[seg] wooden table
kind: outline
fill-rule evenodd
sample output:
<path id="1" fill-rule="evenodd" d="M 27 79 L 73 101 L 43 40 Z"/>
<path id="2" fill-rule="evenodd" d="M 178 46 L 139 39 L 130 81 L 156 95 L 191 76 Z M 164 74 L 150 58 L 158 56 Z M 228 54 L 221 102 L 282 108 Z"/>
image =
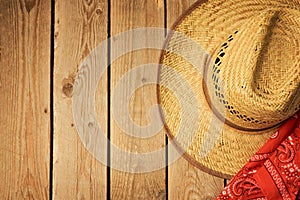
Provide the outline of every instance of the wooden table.
<path id="1" fill-rule="evenodd" d="M 87 151 L 79 137 L 73 117 L 72 104 L 73 86 L 76 75 L 80 69 L 80 63 L 98 44 L 110 37 L 135 28 L 152 27 L 170 28 L 174 21 L 196 0 L 55 0 L 50 1 L 44 0 L 0 0 L 0 7 L 0 129 L 1 138 L 0 143 L 0 199 L 138 199 L 214 199 L 223 187 L 225 181 L 205 173 L 194 167 L 182 158 L 165 168 L 151 172 L 138 174 L 119 171 L 110 168 L 98 161 Z M 130 137 L 118 127 L 111 113 L 112 109 L 111 93 L 124 74 L 138 66 L 147 63 L 158 63 L 159 50 L 143 49 L 139 51 L 130 52 L 114 61 L 99 81 L 96 97 L 97 120 L 112 143 L 127 151 L 138 152 L 148 152 L 165 146 L 166 142 L 165 132 L 163 131 L 148 139 Z M 134 122 L 143 126 L 149 122 L 149 108 L 156 103 L 155 85 L 151 84 L 137 89 L 130 101 L 128 108 Z M 141 73 L 129 81 L 143 81 L 145 74 Z M 118 104 L 123 105 L 122 99 L 129 95 L 129 91 L 124 90 Z M 113 53 L 117 47 L 108 42 L 109 52 Z M 131 48 L 133 38 L 126 42 L 126 48 Z M 123 165 L 128 168 L 132 167 L 129 161 Z M 164 35 L 160 36 L 157 40 L 164 40 Z M 104 59 L 109 61 L 109 55 Z"/>

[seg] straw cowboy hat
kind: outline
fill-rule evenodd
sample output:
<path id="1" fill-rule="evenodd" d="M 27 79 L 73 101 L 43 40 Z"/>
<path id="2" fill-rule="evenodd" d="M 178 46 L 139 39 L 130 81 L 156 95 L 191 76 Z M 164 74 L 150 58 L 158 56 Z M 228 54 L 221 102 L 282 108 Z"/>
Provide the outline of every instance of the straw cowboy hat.
<path id="1" fill-rule="evenodd" d="M 237 172 L 280 126 L 284 121 L 295 114 L 300 108 L 300 3 L 284 0 L 212 0 L 207 2 L 200 1 L 193 5 L 175 24 L 168 36 L 161 56 L 160 63 L 158 93 L 158 100 L 161 106 L 161 115 L 164 121 L 168 136 L 174 140 L 179 150 L 183 152 L 185 158 L 203 170 L 223 178 L 229 178 Z"/>

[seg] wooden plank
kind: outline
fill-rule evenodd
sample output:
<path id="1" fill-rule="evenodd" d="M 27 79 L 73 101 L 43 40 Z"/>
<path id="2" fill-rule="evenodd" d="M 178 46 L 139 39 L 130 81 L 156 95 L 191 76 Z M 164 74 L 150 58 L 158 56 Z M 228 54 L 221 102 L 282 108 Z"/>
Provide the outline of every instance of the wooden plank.
<path id="1" fill-rule="evenodd" d="M 169 199 L 175 200 L 188 199 L 215 199 L 215 198 L 223 188 L 224 180 L 213 176 L 203 172 L 202 171 L 186 161 L 184 158 L 181 158 L 169 166 L 168 170 L 169 174 L 168 179 L 168 195 Z M 195 2 L 195 0 L 167 0 L 167 26 L 170 28 L 179 16 Z"/>
<path id="2" fill-rule="evenodd" d="M 97 161 L 85 148 L 79 137 L 73 117 L 72 102 L 73 83 L 80 65 L 85 57 L 101 42 L 107 39 L 107 22 L 108 8 L 106 0 L 74 0 L 70 1 L 58 0 L 55 5 L 55 50 L 54 83 L 54 124 L 55 128 L 54 133 L 54 160 L 53 195 L 54 199 L 106 199 L 107 181 L 106 166 Z M 97 102 L 97 112 L 99 115 L 98 122 L 101 126 L 105 134 L 107 131 L 107 75 L 101 77 L 99 84 L 101 87 L 98 91 L 96 96 Z M 106 60 L 106 57 L 101 59 Z"/>
<path id="3" fill-rule="evenodd" d="M 162 43 L 164 39 L 163 31 L 159 34 L 155 34 L 145 40 L 141 39 L 139 41 L 139 36 L 131 35 L 125 42 L 125 44 L 118 46 L 116 40 L 112 40 L 111 50 L 112 56 L 118 51 L 128 50 L 129 52 L 113 62 L 111 69 L 111 84 L 112 98 L 116 85 L 121 81 L 121 77 L 127 73 L 132 75 L 123 85 L 124 90 L 116 91 L 118 98 L 118 102 L 111 104 L 111 109 L 116 111 L 114 115 L 111 114 L 111 142 L 125 152 L 148 153 L 163 148 L 165 144 L 165 136 L 163 132 L 159 132 L 155 136 L 145 139 L 140 138 L 145 132 L 135 130 L 132 124 L 125 130 L 117 124 L 116 116 L 125 116 L 121 114 L 122 110 L 127 109 L 136 125 L 146 125 L 150 123 L 159 123 L 156 119 L 150 122 L 149 115 L 151 106 L 156 104 L 156 88 L 155 84 L 142 87 L 136 90 L 129 103 L 126 99 L 131 96 L 129 87 L 138 82 L 146 82 L 147 80 L 157 76 L 157 66 L 149 70 L 142 70 L 135 74 L 132 72 L 142 64 L 158 63 L 160 51 L 150 50 L 145 49 L 132 52 L 132 49 L 135 44 L 145 44 L 159 41 Z M 125 172 L 129 170 L 133 171 L 143 164 L 142 162 L 133 164 L 133 157 L 127 156 L 127 161 L 123 163 L 125 170 L 111 170 L 111 199 L 166 199 L 165 168 L 158 170 L 154 170 L 148 173 L 143 173 L 137 174 Z M 142 0 L 137 1 L 122 0 L 111 2 L 111 35 L 114 36 L 123 32 L 137 28 L 152 27 L 164 27 L 164 4 L 163 0 L 152 1 Z M 122 155 L 111 153 L 112 160 L 122 157 Z M 129 136 L 129 134 L 137 134 L 137 137 Z M 163 155 L 160 159 L 164 162 L 165 156 Z M 152 162 L 160 162 L 153 158 Z M 149 33 L 145 30 L 145 34 Z"/>
<path id="4" fill-rule="evenodd" d="M 0 143 L 0 199 L 49 199 L 49 166 L 50 154 L 49 150 L 50 140 L 50 53 L 50 34 L 51 12 L 50 1 L 28 0 L 14 0 L 10 1 L 0 1 L 0 19 L 1 23 L 0 32 L 0 129 L 1 138 Z"/>

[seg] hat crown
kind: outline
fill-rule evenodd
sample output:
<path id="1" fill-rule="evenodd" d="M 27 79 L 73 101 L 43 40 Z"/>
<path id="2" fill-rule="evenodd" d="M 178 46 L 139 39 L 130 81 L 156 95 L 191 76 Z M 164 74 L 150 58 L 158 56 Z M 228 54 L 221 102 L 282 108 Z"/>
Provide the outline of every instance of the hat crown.
<path id="1" fill-rule="evenodd" d="M 300 89 L 300 48 L 299 43 L 300 38 L 295 37 L 294 35 L 300 35 L 300 28 L 297 22 L 299 19 L 294 16 L 300 16 L 297 10 L 286 8 L 276 8 L 267 10 L 259 15 L 255 15 L 234 32 L 228 38 L 215 52 L 216 53 L 212 58 L 212 65 L 208 67 L 206 83 L 209 101 L 219 115 L 225 118 L 227 122 L 237 127 L 244 129 L 264 129 L 275 125 L 283 121 L 291 116 L 299 109 L 300 103 L 300 99 L 299 95 Z"/>

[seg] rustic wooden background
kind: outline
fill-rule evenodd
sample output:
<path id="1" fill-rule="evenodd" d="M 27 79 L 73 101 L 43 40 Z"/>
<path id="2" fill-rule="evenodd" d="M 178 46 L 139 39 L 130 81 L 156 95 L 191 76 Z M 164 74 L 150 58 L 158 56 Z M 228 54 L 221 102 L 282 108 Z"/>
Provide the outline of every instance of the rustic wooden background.
<path id="1" fill-rule="evenodd" d="M 0 132 L 1 136 L 0 145 L 0 199 L 159 199 L 214 199 L 224 186 L 225 180 L 207 174 L 194 167 L 182 158 L 166 168 L 158 171 L 142 174 L 132 174 L 118 171 L 108 168 L 96 160 L 85 150 L 77 133 L 72 114 L 72 90 L 74 79 L 80 63 L 92 50 L 95 46 L 109 37 L 125 31 L 140 27 L 171 27 L 175 20 L 196 0 L 48 0 L 0 0 Z M 110 114 L 111 104 L 109 95 L 122 75 L 137 66 L 147 63 L 158 63 L 159 51 L 149 50 L 144 49 L 126 54 L 114 62 L 107 72 L 107 76 L 102 77 L 98 86 L 96 98 L 98 118 L 99 122 L 113 143 L 128 151 L 144 152 L 159 148 L 166 143 L 165 133 L 161 132 L 147 141 L 130 137 L 117 127 Z M 136 91 L 129 107 L 134 122 L 142 124 L 147 122 L 148 110 L 156 102 L 155 91 L 155 85 L 148 85 Z M 112 47 L 109 52 L 113 52 L 116 47 Z M 143 74 L 135 79 L 140 80 Z M 132 41 L 128 41 L 129 49 Z M 129 167 L 131 163 L 123 163 Z M 158 39 L 164 39 L 164 35 Z"/>

